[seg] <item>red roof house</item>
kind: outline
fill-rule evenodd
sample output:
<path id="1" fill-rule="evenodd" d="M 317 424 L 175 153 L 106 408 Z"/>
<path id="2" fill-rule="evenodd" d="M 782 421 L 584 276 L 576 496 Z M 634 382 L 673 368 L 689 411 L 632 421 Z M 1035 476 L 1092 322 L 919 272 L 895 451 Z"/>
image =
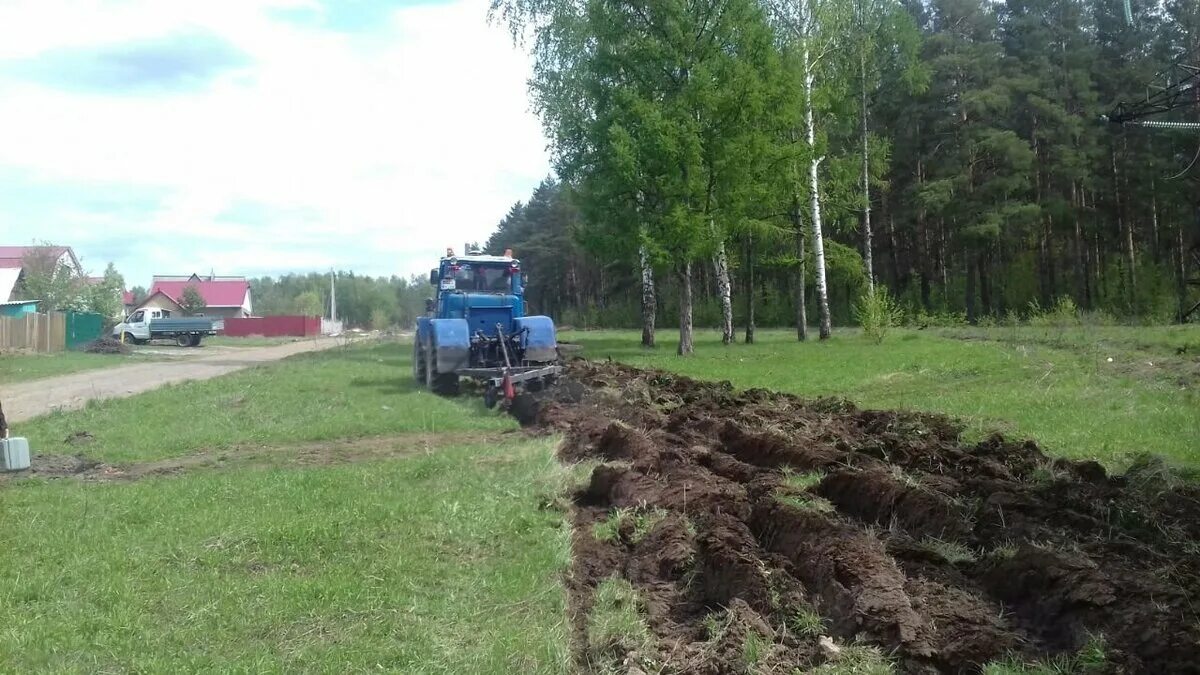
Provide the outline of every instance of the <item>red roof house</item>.
<path id="1" fill-rule="evenodd" d="M 247 317 L 252 315 L 251 293 L 249 283 L 244 277 L 222 277 L 208 276 L 204 277 L 194 274 L 189 277 L 155 277 L 146 299 L 133 308 L 152 307 L 167 309 L 181 313 L 185 288 L 194 286 L 205 301 L 204 315 L 224 318 Z"/>

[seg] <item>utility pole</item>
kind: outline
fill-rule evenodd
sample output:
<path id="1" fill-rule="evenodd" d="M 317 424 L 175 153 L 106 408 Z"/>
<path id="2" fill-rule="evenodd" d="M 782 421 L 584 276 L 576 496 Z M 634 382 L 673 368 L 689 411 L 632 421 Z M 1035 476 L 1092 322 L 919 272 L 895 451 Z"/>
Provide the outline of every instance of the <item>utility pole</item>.
<path id="1" fill-rule="evenodd" d="M 331 322 L 337 322 L 336 303 L 336 274 L 331 267 L 331 275 L 330 316 Z"/>

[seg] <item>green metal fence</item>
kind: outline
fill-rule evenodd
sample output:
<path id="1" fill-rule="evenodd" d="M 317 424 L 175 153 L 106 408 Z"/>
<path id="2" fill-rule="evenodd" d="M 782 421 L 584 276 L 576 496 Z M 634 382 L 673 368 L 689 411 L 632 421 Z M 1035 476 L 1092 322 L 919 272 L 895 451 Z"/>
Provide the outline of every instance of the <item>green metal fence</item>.
<path id="1" fill-rule="evenodd" d="M 66 349 L 76 349 L 100 337 L 103 326 L 103 319 L 102 315 L 94 313 L 67 311 L 66 316 Z"/>

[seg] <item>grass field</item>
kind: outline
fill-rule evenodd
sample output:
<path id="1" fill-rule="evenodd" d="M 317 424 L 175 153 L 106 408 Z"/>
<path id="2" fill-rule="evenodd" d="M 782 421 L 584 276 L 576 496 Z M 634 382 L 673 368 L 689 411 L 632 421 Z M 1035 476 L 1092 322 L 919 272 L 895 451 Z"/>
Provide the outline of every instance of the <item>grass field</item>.
<path id="1" fill-rule="evenodd" d="M 567 530 L 560 512 L 539 507 L 560 488 L 566 472 L 553 458 L 553 442 L 508 434 L 516 425 L 470 401 L 450 401 L 417 391 L 409 383 L 408 347 L 395 343 L 307 354 L 205 382 L 195 382 L 34 420 L 21 429 L 38 453 L 79 453 L 109 463 L 136 462 L 206 453 L 226 459 L 225 468 L 198 467 L 178 474 L 115 482 L 20 480 L 0 485 L 0 672 L 351 672 L 561 672 L 567 664 L 563 596 L 557 578 L 567 561 Z M 322 453 L 322 439 L 366 437 L 371 453 Z M 65 435 L 86 429 L 95 439 L 85 445 L 65 445 Z M 301 463 L 288 450 L 298 444 L 308 448 Z M 243 453 L 253 453 L 255 461 L 238 463 Z"/>
<path id="2" fill-rule="evenodd" d="M 582 344 L 589 359 L 611 358 L 642 366 L 654 366 L 705 379 L 726 379 L 741 387 L 762 387 L 811 396 L 842 396 L 866 407 L 911 409 L 946 413 L 963 419 L 972 435 L 998 430 L 1011 435 L 1034 438 L 1052 453 L 1075 458 L 1096 458 L 1119 470 L 1137 453 L 1158 453 L 1181 465 L 1200 468 L 1200 404 L 1197 348 L 1200 327 L 1107 328 L 1091 339 L 1085 329 L 1014 329 L 896 330 L 879 346 L 854 331 L 842 328 L 827 342 L 798 343 L 792 331 L 759 331 L 756 344 L 723 346 L 718 332 L 698 332 L 694 357 L 682 359 L 675 356 L 673 331 L 660 331 L 658 348 L 650 352 L 639 347 L 639 333 L 628 331 L 565 331 L 563 338 Z"/>
<path id="3" fill-rule="evenodd" d="M 93 354 L 71 351 L 53 354 L 0 354 L 0 384 L 25 381 L 130 363 L 144 362 L 148 357 L 144 356 L 105 354 Z"/>

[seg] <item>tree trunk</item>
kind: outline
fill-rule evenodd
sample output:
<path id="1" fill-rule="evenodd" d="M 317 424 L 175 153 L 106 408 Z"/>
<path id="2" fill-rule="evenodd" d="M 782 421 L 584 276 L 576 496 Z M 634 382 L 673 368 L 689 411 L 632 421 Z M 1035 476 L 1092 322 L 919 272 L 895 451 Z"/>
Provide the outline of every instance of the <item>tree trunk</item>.
<path id="1" fill-rule="evenodd" d="M 747 312 L 745 332 L 745 344 L 754 344 L 755 322 L 754 288 L 755 280 L 753 235 L 748 232 L 746 248 L 746 281 L 745 279 Z"/>
<path id="2" fill-rule="evenodd" d="M 655 348 L 656 294 L 655 285 L 649 253 L 644 245 L 639 248 L 641 272 L 642 300 L 642 322 L 643 328 L 641 345 L 647 348 Z"/>
<path id="3" fill-rule="evenodd" d="M 1075 182 L 1071 184 L 1071 200 L 1074 217 L 1074 235 L 1072 248 L 1074 273 L 1075 297 L 1079 307 L 1087 309 L 1087 301 L 1085 288 L 1086 268 L 1084 261 L 1082 230 L 1080 213 L 1082 209 L 1079 191 Z"/>
<path id="4" fill-rule="evenodd" d="M 1185 314 L 1188 310 L 1187 301 L 1188 292 L 1187 265 L 1187 258 L 1188 252 L 1185 245 L 1184 230 L 1184 224 L 1185 220 L 1181 219 L 1177 231 L 1176 243 L 1177 247 L 1177 268 L 1176 272 L 1177 278 L 1178 310 L 1178 320 L 1182 323 L 1185 319 Z"/>
<path id="5" fill-rule="evenodd" d="M 986 251 L 979 253 L 978 262 L 980 301 L 981 312 L 983 316 L 993 316 L 993 303 L 991 278 L 990 251 Z"/>
<path id="6" fill-rule="evenodd" d="M 682 264 L 679 269 L 680 295 L 679 340 L 677 351 L 677 355 L 691 355 L 694 351 L 693 340 L 692 309 L 692 263 L 688 261 Z"/>
<path id="7" fill-rule="evenodd" d="M 799 195 L 794 195 L 792 208 L 790 216 L 794 227 L 799 268 L 796 284 L 795 305 L 797 337 L 798 341 L 805 341 L 807 337 L 806 294 L 806 252 L 804 232 L 800 208 Z"/>
<path id="8" fill-rule="evenodd" d="M 873 294 L 875 281 L 873 263 L 873 254 L 871 221 L 870 168 L 868 134 L 868 112 L 865 55 L 860 53 L 861 94 L 860 99 L 862 160 L 862 186 L 864 202 L 862 224 L 863 252 L 864 263 L 869 292 Z"/>
<path id="9" fill-rule="evenodd" d="M 931 293 L 931 287 L 933 272 L 931 260 L 933 253 L 930 234 L 928 230 L 926 213 L 923 207 L 918 206 L 916 217 L 918 232 L 918 248 L 917 255 L 919 260 L 920 289 L 922 306 L 926 312 L 932 312 Z M 917 159 L 917 180 L 918 186 L 924 186 L 923 160 Z"/>
<path id="10" fill-rule="evenodd" d="M 722 344 L 730 344 L 735 341 L 732 299 L 732 285 L 730 279 L 728 259 L 724 240 L 720 239 L 714 259 L 714 270 L 722 311 Z M 715 225 L 712 232 L 716 232 Z"/>
<path id="11" fill-rule="evenodd" d="M 809 0 L 803 0 L 803 26 L 802 62 L 804 77 L 806 138 L 810 154 L 809 171 L 810 206 L 812 225 L 818 306 L 820 317 L 819 339 L 824 340 L 831 336 L 831 319 L 828 298 L 819 189 L 819 166 L 824 157 L 816 157 L 814 109 L 814 69 L 810 58 L 809 43 L 812 33 L 812 8 L 808 5 Z"/>
<path id="12" fill-rule="evenodd" d="M 964 256 L 966 260 L 965 299 L 965 305 L 968 324 L 969 323 L 973 325 L 977 323 L 976 299 L 976 271 L 975 258 L 970 251 L 966 251 Z"/>
<path id="13" fill-rule="evenodd" d="M 1122 183 L 1115 145 L 1112 150 L 1112 167 L 1115 190 L 1116 212 L 1118 223 L 1118 227 L 1122 234 L 1124 242 L 1127 267 L 1126 273 L 1123 277 L 1126 283 L 1125 289 L 1127 302 L 1131 311 L 1136 313 L 1136 271 L 1135 252 L 1131 219 L 1127 215 L 1124 208 L 1127 194 L 1122 198 Z"/>

